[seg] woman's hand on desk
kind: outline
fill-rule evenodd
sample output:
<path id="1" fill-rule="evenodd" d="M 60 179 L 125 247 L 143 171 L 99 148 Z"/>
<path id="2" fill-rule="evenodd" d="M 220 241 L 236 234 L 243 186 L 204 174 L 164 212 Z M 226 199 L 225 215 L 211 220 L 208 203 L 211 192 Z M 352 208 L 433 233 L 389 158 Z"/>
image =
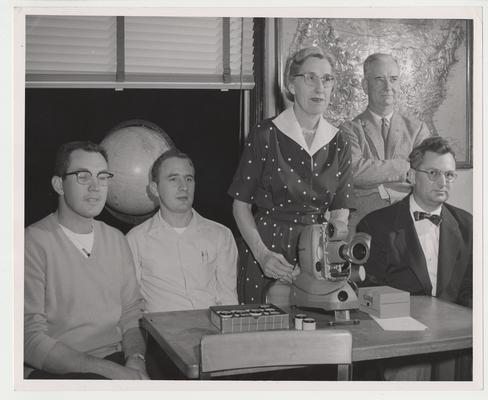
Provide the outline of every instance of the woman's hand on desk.
<path id="1" fill-rule="evenodd" d="M 288 262 L 282 254 L 277 253 L 267 250 L 269 251 L 264 252 L 258 261 L 264 273 L 267 277 L 291 283 L 292 279 L 292 273 L 294 269 L 293 265 L 289 264 Z"/>

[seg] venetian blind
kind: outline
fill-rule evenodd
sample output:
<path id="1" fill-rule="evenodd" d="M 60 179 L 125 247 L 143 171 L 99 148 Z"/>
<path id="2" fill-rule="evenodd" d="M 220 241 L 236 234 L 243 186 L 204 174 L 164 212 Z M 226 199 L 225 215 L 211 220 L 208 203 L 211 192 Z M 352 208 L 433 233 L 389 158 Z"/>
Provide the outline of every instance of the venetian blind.
<path id="1" fill-rule="evenodd" d="M 60 80 L 67 80 L 85 76 L 96 76 L 107 79 L 115 76 L 116 66 L 116 21 L 115 17 L 48 16 L 26 16 L 26 69 L 28 80 L 45 80 L 49 79 Z"/>
<path id="2" fill-rule="evenodd" d="M 253 18 L 161 17 L 126 17 L 117 26 L 117 17 L 67 16 L 28 16 L 26 24 L 26 69 L 28 86 L 57 87 L 163 87 L 186 88 L 253 88 Z M 119 57 L 117 57 L 117 46 L 119 46 Z"/>

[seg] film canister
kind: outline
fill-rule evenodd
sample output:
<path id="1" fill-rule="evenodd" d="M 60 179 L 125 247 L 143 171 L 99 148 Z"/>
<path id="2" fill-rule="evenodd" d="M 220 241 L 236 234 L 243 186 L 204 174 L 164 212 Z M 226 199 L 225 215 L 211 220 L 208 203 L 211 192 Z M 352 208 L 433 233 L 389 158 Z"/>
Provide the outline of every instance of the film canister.
<path id="1" fill-rule="evenodd" d="M 316 328 L 316 322 L 314 318 L 305 318 L 302 323 L 303 329 L 304 330 L 315 330 Z"/>
<path id="2" fill-rule="evenodd" d="M 296 314 L 294 318 L 295 329 L 298 330 L 302 330 L 303 328 L 303 321 L 306 317 L 307 318 L 306 314 Z"/>
<path id="3" fill-rule="evenodd" d="M 220 311 L 219 314 L 222 318 L 229 318 L 233 316 L 233 313 L 229 311 Z"/>

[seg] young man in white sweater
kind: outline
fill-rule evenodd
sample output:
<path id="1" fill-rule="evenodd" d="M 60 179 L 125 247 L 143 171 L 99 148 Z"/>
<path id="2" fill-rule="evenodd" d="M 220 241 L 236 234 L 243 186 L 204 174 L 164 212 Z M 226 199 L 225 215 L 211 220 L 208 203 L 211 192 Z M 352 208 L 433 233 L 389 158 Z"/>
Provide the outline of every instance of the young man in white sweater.
<path id="1" fill-rule="evenodd" d="M 107 185 L 113 174 L 108 171 L 107 156 L 102 148 L 90 142 L 71 142 L 62 145 L 57 154 L 52 186 L 58 196 L 58 210 L 25 229 L 25 243 L 24 352 L 24 377 L 28 379 L 148 379 L 145 364 L 145 344 L 139 326 L 142 309 L 142 303 L 129 247 L 123 233 L 93 218 L 103 210 L 107 195 Z"/>

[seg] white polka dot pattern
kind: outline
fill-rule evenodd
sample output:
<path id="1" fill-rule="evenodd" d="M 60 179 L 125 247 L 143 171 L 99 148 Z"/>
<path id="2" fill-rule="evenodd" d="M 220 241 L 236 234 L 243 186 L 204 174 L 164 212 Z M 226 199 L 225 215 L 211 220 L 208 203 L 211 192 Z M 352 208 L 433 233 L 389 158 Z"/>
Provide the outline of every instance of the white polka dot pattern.
<path id="1" fill-rule="evenodd" d="M 249 135 L 237 170 L 228 192 L 232 197 L 257 206 L 258 216 L 258 229 L 264 244 L 271 250 L 282 253 L 289 262 L 296 263 L 297 257 L 297 242 L 304 223 L 317 223 L 317 216 L 322 214 L 329 208 L 350 208 L 352 197 L 352 183 L 350 153 L 350 144 L 339 134 L 326 145 L 319 147 L 312 158 L 306 150 L 284 134 L 269 120 L 264 120 Z M 244 269 L 241 273 L 244 277 L 242 283 L 245 303 L 261 301 L 262 293 L 269 279 L 264 276 L 262 271 L 251 252 L 242 252 Z"/>

